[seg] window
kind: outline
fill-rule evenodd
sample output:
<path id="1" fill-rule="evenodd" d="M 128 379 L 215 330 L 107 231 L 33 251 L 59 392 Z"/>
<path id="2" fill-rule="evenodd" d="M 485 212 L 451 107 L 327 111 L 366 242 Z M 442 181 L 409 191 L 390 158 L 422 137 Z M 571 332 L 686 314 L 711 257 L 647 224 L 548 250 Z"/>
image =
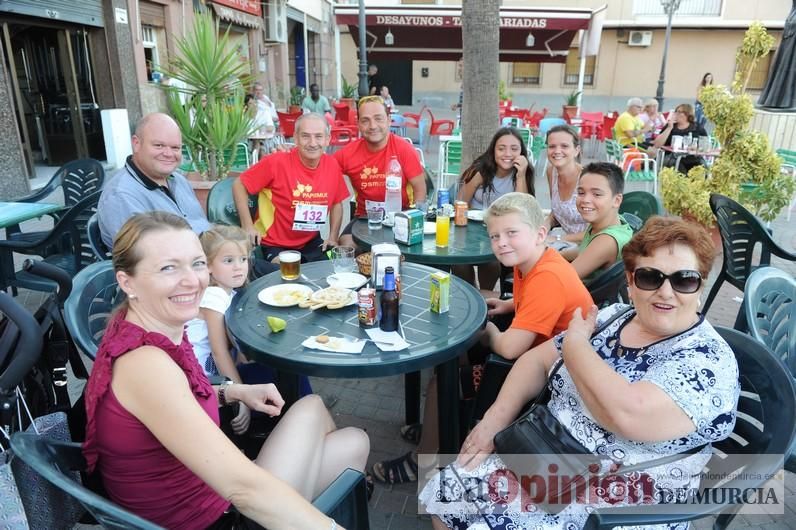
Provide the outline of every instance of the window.
<path id="1" fill-rule="evenodd" d="M 568 86 L 571 85 L 577 85 L 580 71 L 580 59 L 577 48 L 571 48 L 567 57 L 565 65 L 564 78 L 563 84 Z M 596 60 L 596 56 L 588 56 L 586 60 L 584 75 L 584 86 L 593 86 Z"/>
<path id="2" fill-rule="evenodd" d="M 155 81 L 155 77 L 160 77 L 156 74 L 153 78 L 154 68 L 160 65 L 159 59 L 157 41 L 156 28 L 150 25 L 143 24 L 141 28 L 142 32 L 142 42 L 145 56 L 147 80 L 150 81 Z"/>
<path id="3" fill-rule="evenodd" d="M 538 86 L 540 83 L 541 63 L 518 63 L 516 62 L 512 64 L 512 84 L 521 84 Z"/>
<path id="4" fill-rule="evenodd" d="M 746 88 L 749 90 L 763 90 L 768 79 L 772 58 L 775 56 L 776 50 L 772 50 L 767 56 L 759 60 L 752 71 Z M 736 72 L 739 66 L 736 63 Z"/>

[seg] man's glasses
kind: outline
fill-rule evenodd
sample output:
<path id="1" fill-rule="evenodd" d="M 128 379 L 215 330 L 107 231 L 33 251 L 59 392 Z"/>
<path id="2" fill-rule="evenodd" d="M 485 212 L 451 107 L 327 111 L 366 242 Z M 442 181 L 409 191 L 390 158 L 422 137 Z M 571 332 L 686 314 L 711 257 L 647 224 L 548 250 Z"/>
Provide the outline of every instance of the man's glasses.
<path id="1" fill-rule="evenodd" d="M 357 108 L 360 108 L 363 104 L 372 102 L 376 102 L 385 105 L 385 101 L 381 96 L 375 95 L 371 95 L 360 98 L 357 105 Z"/>
<path id="2" fill-rule="evenodd" d="M 657 269 L 648 267 L 642 267 L 636 269 L 633 274 L 634 282 L 635 286 L 642 290 L 649 291 L 653 291 L 659 288 L 663 285 L 664 281 L 668 279 L 673 290 L 685 294 L 691 294 L 699 290 L 702 282 L 702 277 L 699 271 L 691 270 L 682 270 L 674 272 L 668 275 Z"/>

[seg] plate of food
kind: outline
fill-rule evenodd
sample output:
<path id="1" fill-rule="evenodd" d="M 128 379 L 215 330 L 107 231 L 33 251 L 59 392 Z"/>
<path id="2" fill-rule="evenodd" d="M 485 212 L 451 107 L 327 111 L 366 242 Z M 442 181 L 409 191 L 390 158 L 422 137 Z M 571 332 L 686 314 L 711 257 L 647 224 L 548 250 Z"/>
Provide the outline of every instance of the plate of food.
<path id="1" fill-rule="evenodd" d="M 296 305 L 308 299 L 312 293 L 312 289 L 308 286 L 300 284 L 278 284 L 264 289 L 258 293 L 258 299 L 265 304 L 278 307 L 287 307 Z"/>
<path id="2" fill-rule="evenodd" d="M 484 216 L 484 211 L 482 210 L 468 210 L 467 213 L 467 218 L 470 220 L 479 222 L 483 222 Z"/>
<path id="3" fill-rule="evenodd" d="M 425 235 L 435 234 L 436 232 L 436 223 L 434 222 L 430 222 L 426 221 L 425 223 L 424 221 L 424 227 L 423 231 Z"/>
<path id="4" fill-rule="evenodd" d="M 362 274 L 347 272 L 345 273 L 337 273 L 327 276 L 326 279 L 327 283 L 332 287 L 355 290 L 364 285 L 369 279 Z"/>
<path id="5" fill-rule="evenodd" d="M 300 307 L 315 310 L 323 308 L 330 309 L 337 309 L 355 304 L 357 299 L 356 294 L 353 290 L 339 287 L 329 287 L 314 292 L 306 299 L 299 303 Z"/>

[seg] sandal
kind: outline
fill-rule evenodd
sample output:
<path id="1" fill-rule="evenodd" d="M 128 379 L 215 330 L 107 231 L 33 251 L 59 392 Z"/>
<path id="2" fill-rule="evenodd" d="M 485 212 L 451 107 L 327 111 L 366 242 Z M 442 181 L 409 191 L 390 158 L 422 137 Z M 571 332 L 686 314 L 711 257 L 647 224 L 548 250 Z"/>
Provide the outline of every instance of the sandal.
<path id="1" fill-rule="evenodd" d="M 375 484 L 373 479 L 373 475 L 370 473 L 366 473 L 365 476 L 367 501 L 369 502 L 374 494 L 375 488 Z"/>
<path id="2" fill-rule="evenodd" d="M 415 445 L 419 444 L 422 434 L 422 424 L 418 423 L 412 423 L 414 424 L 405 425 L 400 428 L 400 435 L 402 439 L 410 443 Z"/>
<path id="3" fill-rule="evenodd" d="M 390 485 L 417 482 L 418 465 L 415 456 L 411 450 L 402 456 L 395 459 L 382 461 L 374 464 L 371 470 L 373 476 L 379 481 Z"/>

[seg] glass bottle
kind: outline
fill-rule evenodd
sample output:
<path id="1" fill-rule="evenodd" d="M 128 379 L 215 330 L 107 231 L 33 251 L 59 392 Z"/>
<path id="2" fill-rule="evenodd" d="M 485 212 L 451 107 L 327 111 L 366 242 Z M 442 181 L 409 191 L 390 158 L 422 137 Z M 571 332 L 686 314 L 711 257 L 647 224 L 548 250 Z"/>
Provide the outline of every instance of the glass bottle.
<path id="1" fill-rule="evenodd" d="M 390 266 L 385 268 L 385 272 L 383 282 L 383 289 L 380 301 L 381 314 L 379 324 L 380 329 L 384 331 L 397 331 L 399 320 L 399 299 L 395 289 L 395 277 L 394 268 Z"/>

